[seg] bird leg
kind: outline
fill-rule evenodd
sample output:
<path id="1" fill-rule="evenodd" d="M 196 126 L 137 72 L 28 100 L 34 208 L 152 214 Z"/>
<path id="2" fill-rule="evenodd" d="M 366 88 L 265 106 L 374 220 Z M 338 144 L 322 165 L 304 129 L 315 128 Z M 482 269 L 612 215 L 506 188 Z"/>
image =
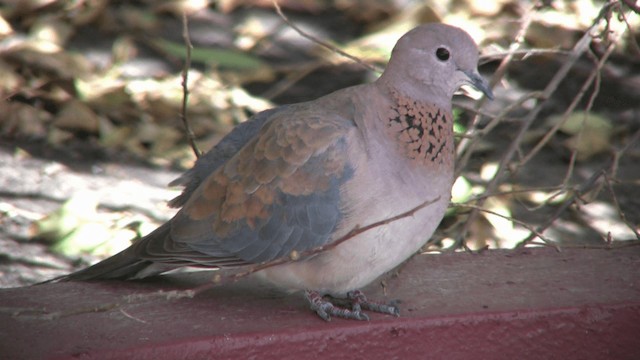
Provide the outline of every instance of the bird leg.
<path id="1" fill-rule="evenodd" d="M 361 310 L 363 309 L 381 313 L 390 314 L 395 316 L 399 316 L 399 309 L 395 303 L 385 304 L 369 301 L 361 291 L 357 290 L 348 292 L 346 298 L 334 298 L 334 300 L 350 304 L 351 309 L 336 305 L 316 291 L 307 290 L 304 295 L 311 305 L 311 309 L 315 311 L 323 320 L 330 321 L 332 316 L 348 319 L 361 320 L 369 321 L 369 316 Z"/>
<path id="2" fill-rule="evenodd" d="M 362 291 L 358 290 L 354 290 L 347 293 L 347 298 L 351 300 L 353 309 L 354 308 L 369 310 L 375 312 L 399 316 L 399 308 L 396 300 L 388 304 L 381 303 L 368 300 Z"/>

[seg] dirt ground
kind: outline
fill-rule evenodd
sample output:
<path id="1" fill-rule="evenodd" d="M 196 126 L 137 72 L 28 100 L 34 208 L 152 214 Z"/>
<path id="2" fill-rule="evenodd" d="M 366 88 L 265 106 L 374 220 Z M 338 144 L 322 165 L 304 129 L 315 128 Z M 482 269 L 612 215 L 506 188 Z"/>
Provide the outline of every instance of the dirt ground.
<path id="1" fill-rule="evenodd" d="M 78 269 L 129 244 L 130 240 L 153 229 L 176 213 L 165 204 L 180 191 L 166 186 L 192 164 L 194 156 L 186 142 L 180 117 L 182 101 L 181 72 L 185 60 L 180 13 L 188 12 L 190 36 L 193 45 L 188 116 L 198 145 L 207 150 L 237 123 L 270 106 L 313 99 L 334 90 L 375 79 L 375 73 L 305 38 L 275 13 L 269 1 L 227 1 L 206 7 L 173 8 L 145 1 L 77 3 L 84 5 L 70 8 L 57 0 L 42 6 L 11 1 L 0 10 L 0 91 L 4 103 L 0 103 L 0 288 L 28 285 Z M 638 246 L 640 210 L 640 31 L 629 32 L 640 16 L 624 2 L 553 1 L 550 6 L 534 7 L 531 3 L 504 0 L 494 9 L 481 8 L 474 1 L 444 2 L 442 7 L 429 7 L 417 1 L 280 2 L 292 22 L 317 39 L 330 40 L 334 45 L 372 64 L 383 66 L 393 38 L 420 22 L 437 20 L 462 26 L 477 39 L 484 55 L 480 71 L 495 82 L 496 100 L 479 102 L 456 95 L 457 124 L 468 136 L 459 138 L 460 174 L 464 179 L 454 190 L 454 202 L 473 206 L 458 206 L 447 216 L 426 250 L 440 251 L 463 239 L 471 249 L 523 247 L 523 242 L 564 247 L 591 247 L 603 251 L 612 246 Z M 498 180 L 492 182 L 500 161 L 506 164 Z M 490 211 L 469 215 L 476 206 Z M 91 245 L 81 243 L 87 237 L 98 242 Z M 517 50 L 510 59 L 507 50 Z M 49 223 L 38 222 L 48 216 Z"/>

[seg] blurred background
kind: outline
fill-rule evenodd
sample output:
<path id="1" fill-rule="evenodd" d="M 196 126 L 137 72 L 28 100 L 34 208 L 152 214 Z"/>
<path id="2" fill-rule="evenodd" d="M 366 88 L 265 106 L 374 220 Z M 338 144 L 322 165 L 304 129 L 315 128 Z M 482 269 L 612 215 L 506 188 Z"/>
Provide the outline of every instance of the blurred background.
<path id="1" fill-rule="evenodd" d="M 278 0 L 286 19 L 277 13 L 271 0 L 108 1 L 104 0 L 3 0 L 0 9 L 0 287 L 27 285 L 75 270 L 121 250 L 175 214 L 165 203 L 181 192 L 166 185 L 196 161 L 181 120 L 184 93 L 182 85 L 187 53 L 185 26 L 192 46 L 187 83 L 189 94 L 186 115 L 199 148 L 206 151 L 237 124 L 274 105 L 310 100 L 341 88 L 374 80 L 384 65 L 397 38 L 416 25 L 428 22 L 443 22 L 466 29 L 481 47 L 481 73 L 494 84 L 495 101 L 473 100 L 474 91 L 455 97 L 459 176 L 453 191 L 453 204 L 439 230 L 424 249 L 427 253 L 536 246 L 593 248 L 601 251 L 618 246 L 639 246 L 640 185 L 640 3 L 633 0 L 601 1 L 446 0 L 442 1 L 389 0 Z M 340 55 L 338 49 L 361 59 L 368 67 Z"/>

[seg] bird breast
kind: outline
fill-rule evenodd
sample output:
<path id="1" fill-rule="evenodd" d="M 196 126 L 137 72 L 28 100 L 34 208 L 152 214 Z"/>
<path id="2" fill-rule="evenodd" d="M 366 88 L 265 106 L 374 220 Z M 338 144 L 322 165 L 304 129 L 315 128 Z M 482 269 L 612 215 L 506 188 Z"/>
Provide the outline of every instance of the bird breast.
<path id="1" fill-rule="evenodd" d="M 376 111 L 378 118 L 372 118 L 377 124 L 369 124 L 364 132 L 353 130 L 348 136 L 349 148 L 346 155 L 355 173 L 341 188 L 341 203 L 343 219 L 333 237 L 334 241 L 340 239 L 355 228 L 362 227 L 379 222 L 383 223 L 327 249 L 309 259 L 268 269 L 263 272 L 263 276 L 277 284 L 293 289 L 313 289 L 322 292 L 337 295 L 365 286 L 384 273 L 392 269 L 417 252 L 431 236 L 441 220 L 449 202 L 453 176 L 453 138 L 450 112 L 432 105 L 414 102 L 407 99 L 396 98 L 386 107 L 386 111 Z M 430 204 L 410 215 L 387 223 L 385 221 L 419 206 L 424 203 Z"/>

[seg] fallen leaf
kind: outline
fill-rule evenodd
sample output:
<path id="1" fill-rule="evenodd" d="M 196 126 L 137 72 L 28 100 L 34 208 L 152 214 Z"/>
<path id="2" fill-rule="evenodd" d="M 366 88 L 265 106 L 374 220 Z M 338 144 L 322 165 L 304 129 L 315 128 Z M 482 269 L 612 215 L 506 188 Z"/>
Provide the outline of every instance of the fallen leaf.
<path id="1" fill-rule="evenodd" d="M 567 118 L 560 128 L 561 131 L 572 136 L 564 142 L 564 145 L 571 150 L 577 152 L 577 160 L 584 161 L 599 153 L 607 151 L 611 145 L 611 138 L 613 131 L 613 127 L 608 118 L 595 113 L 579 112 L 575 112 Z M 558 116 L 548 119 L 549 123 L 554 123 L 562 119 Z"/>
<path id="2" fill-rule="evenodd" d="M 71 100 L 65 104 L 53 121 L 53 125 L 61 129 L 76 131 L 84 131 L 97 134 L 99 129 L 99 118 L 91 108 L 82 102 L 77 100 Z"/>
<path id="3" fill-rule="evenodd" d="M 77 193 L 73 196 L 57 209 L 31 225 L 30 232 L 30 236 L 35 237 L 52 242 L 56 242 L 68 235 L 78 227 L 83 222 L 85 222 L 95 217 L 98 200 L 96 193 L 86 191 L 82 191 Z"/>

